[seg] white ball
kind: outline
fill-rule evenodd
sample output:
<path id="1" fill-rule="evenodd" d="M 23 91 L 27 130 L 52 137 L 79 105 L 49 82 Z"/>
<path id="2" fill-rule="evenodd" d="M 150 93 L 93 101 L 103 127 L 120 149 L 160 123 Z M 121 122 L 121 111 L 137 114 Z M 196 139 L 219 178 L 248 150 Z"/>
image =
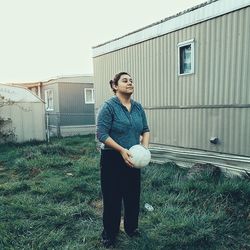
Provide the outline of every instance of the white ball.
<path id="1" fill-rule="evenodd" d="M 130 148 L 129 151 L 131 153 L 132 157 L 131 156 L 131 161 L 136 168 L 140 168 L 144 167 L 148 165 L 151 159 L 151 155 L 150 151 L 141 145 L 137 144 L 139 145 L 135 145 Z"/>

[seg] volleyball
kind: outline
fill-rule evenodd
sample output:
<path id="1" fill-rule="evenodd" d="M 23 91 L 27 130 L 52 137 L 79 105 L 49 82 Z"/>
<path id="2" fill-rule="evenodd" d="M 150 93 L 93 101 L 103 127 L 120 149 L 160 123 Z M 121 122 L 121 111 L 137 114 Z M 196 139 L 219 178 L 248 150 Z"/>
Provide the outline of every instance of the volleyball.
<path id="1" fill-rule="evenodd" d="M 148 165 L 151 159 L 151 155 L 150 151 L 141 145 L 137 144 L 139 145 L 135 145 L 130 148 L 129 151 L 131 153 L 132 157 L 131 156 L 131 161 L 133 164 L 135 168 L 140 168 L 144 167 Z"/>

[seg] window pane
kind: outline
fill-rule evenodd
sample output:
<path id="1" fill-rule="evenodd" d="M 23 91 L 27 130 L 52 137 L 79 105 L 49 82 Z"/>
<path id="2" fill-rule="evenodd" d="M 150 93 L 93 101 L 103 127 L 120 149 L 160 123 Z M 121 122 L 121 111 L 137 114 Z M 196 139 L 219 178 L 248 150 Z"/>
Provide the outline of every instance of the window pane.
<path id="1" fill-rule="evenodd" d="M 45 100 L 46 102 L 46 108 L 50 110 L 53 110 L 53 92 L 52 90 L 48 90 L 45 92 L 46 96 Z"/>
<path id="2" fill-rule="evenodd" d="M 90 90 L 86 90 L 86 102 L 92 102 L 92 91 Z"/>
<path id="3" fill-rule="evenodd" d="M 191 71 L 191 44 L 178 48 L 180 49 L 180 74 L 186 73 L 190 73 Z"/>
<path id="4" fill-rule="evenodd" d="M 85 89 L 85 103 L 94 103 L 94 90 L 92 89 Z"/>

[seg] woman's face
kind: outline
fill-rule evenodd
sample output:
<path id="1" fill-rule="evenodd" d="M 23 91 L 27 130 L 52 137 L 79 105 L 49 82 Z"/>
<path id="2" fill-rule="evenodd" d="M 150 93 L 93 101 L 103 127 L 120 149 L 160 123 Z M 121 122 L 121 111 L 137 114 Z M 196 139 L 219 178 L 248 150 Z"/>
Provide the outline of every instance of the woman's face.
<path id="1" fill-rule="evenodd" d="M 122 74 L 118 82 L 118 85 L 113 85 L 114 89 L 115 87 L 116 93 L 127 94 L 131 94 L 129 95 L 133 94 L 134 90 L 134 84 L 132 79 L 131 76 L 127 75 L 124 74 L 123 76 Z"/>

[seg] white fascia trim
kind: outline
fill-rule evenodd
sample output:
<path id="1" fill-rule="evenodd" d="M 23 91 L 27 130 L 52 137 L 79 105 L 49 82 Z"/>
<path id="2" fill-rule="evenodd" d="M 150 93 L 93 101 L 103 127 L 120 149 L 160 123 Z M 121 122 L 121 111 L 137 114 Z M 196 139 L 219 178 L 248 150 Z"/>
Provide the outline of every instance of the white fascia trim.
<path id="1" fill-rule="evenodd" d="M 194 38 L 192 39 L 178 43 L 177 46 L 178 47 L 184 46 L 185 45 L 190 44 L 194 42 Z"/>
<path id="2" fill-rule="evenodd" d="M 168 33 L 202 22 L 237 10 L 246 7 L 250 5 L 250 0 L 220 0 L 183 14 L 166 21 L 127 35 L 121 38 L 93 48 L 92 50 L 93 54 L 93 58 L 116 50 L 136 44 Z"/>

